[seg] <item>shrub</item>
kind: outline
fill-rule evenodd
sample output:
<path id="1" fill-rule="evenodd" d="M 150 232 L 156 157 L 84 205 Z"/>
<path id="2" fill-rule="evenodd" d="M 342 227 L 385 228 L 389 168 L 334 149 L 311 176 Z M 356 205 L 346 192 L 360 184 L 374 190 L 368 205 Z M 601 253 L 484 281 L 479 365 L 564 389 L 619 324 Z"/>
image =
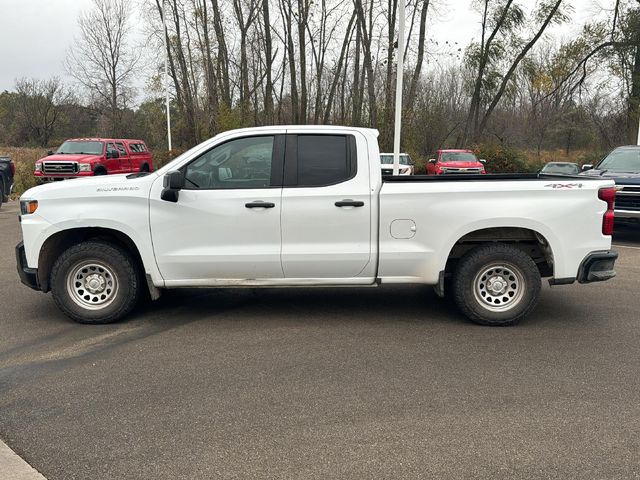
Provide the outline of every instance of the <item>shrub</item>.
<path id="1" fill-rule="evenodd" d="M 528 173 L 538 171 L 540 167 L 534 163 L 529 161 L 521 153 L 510 147 L 502 145 L 484 144 L 475 147 L 473 150 L 479 158 L 486 160 L 486 169 L 488 173 Z"/>

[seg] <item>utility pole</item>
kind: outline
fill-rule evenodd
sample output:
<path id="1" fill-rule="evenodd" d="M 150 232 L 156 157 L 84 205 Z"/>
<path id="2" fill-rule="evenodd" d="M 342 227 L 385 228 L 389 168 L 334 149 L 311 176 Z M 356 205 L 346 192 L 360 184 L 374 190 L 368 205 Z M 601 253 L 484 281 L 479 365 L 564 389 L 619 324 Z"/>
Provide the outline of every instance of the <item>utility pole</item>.
<path id="1" fill-rule="evenodd" d="M 167 130 L 168 150 L 171 151 L 172 149 L 171 125 L 170 110 L 169 87 L 168 76 L 168 45 L 167 43 L 168 33 L 165 20 L 165 0 L 163 0 L 162 5 L 163 40 L 165 57 L 164 55 L 164 78 L 165 98 L 166 108 Z"/>
<path id="2" fill-rule="evenodd" d="M 402 108 L 403 78 L 403 73 L 405 42 L 405 7 L 404 0 L 398 0 L 398 17 L 399 23 L 398 32 L 397 61 L 396 84 L 395 115 L 394 138 L 393 165 L 393 175 L 399 175 L 399 170 L 400 140 L 401 134 Z"/>

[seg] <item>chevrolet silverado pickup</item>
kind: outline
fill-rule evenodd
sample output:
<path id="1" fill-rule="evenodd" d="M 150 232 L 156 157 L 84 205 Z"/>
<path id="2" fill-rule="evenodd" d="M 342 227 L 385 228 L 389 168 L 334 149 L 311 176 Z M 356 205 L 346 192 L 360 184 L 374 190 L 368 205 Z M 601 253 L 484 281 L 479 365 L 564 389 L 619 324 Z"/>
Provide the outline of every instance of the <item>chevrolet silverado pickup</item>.
<path id="1" fill-rule="evenodd" d="M 476 156 L 472 150 L 448 149 L 441 149 L 436 152 L 436 158 L 430 159 L 426 165 L 426 173 L 430 175 L 455 174 L 485 174 L 485 159 L 478 160 Z"/>
<path id="2" fill-rule="evenodd" d="M 374 286 L 381 284 L 421 284 L 433 286 L 438 296 L 451 295 L 466 317 L 484 325 L 510 325 L 534 310 L 544 276 L 554 285 L 600 281 L 615 277 L 614 265 L 617 254 L 611 250 L 615 192 L 613 180 L 533 175 L 504 175 L 382 176 L 377 131 L 363 128 L 303 126 L 247 128 L 225 132 L 191 149 L 156 172 L 92 178 L 82 182 L 54 182 L 27 190 L 20 200 L 23 241 L 16 248 L 18 272 L 23 283 L 41 292 L 51 292 L 57 305 L 69 317 L 81 323 L 106 323 L 116 321 L 130 312 L 145 289 L 154 300 L 163 289 L 191 287 Z"/>

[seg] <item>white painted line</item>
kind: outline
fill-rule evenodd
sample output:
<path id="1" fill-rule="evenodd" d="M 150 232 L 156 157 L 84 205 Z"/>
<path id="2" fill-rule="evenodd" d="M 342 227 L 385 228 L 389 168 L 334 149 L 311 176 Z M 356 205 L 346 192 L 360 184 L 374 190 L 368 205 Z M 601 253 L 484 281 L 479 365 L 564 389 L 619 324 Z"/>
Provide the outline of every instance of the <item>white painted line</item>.
<path id="1" fill-rule="evenodd" d="M 14 452 L 4 443 L 0 440 L 0 478 L 3 480 L 46 480 L 46 478 L 37 471 Z"/>
<path id="2" fill-rule="evenodd" d="M 619 248 L 624 248 L 640 250 L 640 247 L 632 246 L 622 245 L 616 244 L 612 244 L 612 246 Z"/>

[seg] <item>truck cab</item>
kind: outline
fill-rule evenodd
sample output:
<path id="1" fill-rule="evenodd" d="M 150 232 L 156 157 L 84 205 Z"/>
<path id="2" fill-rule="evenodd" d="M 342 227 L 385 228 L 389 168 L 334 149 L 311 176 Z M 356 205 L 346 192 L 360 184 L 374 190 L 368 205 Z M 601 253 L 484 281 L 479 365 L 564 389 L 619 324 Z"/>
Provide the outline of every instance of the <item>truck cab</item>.
<path id="1" fill-rule="evenodd" d="M 441 149 L 436 152 L 436 156 L 428 161 L 426 168 L 428 175 L 455 174 L 485 174 L 485 160 L 477 158 L 472 150 L 454 149 Z"/>
<path id="2" fill-rule="evenodd" d="M 48 155 L 35 163 L 34 176 L 51 180 L 112 174 L 120 174 L 138 172 L 150 172 L 153 166 L 151 154 L 143 140 L 123 139 L 84 138 L 66 140 L 55 152 L 50 151 Z"/>

